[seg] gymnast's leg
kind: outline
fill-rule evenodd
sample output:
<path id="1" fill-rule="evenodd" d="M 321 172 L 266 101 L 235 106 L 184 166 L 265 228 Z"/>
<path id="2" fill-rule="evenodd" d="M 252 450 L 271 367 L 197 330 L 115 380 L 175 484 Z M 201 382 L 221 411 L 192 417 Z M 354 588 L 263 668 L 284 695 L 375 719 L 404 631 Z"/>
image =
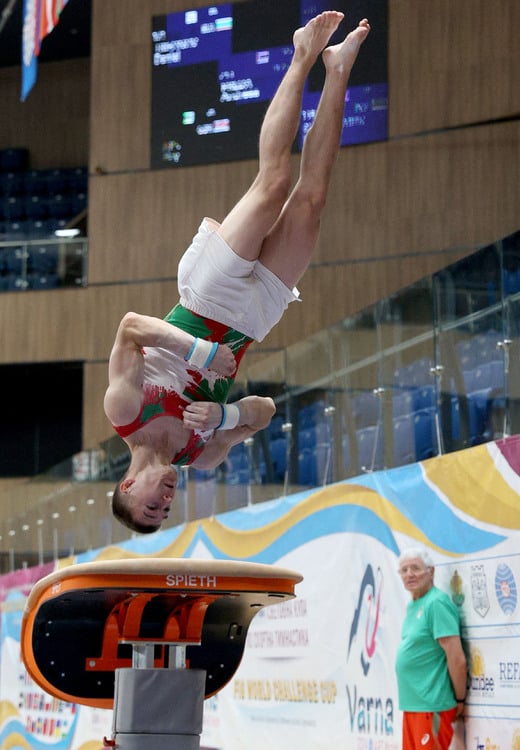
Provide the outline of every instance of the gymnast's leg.
<path id="1" fill-rule="evenodd" d="M 248 260 L 255 260 L 259 255 L 264 239 L 275 223 L 287 198 L 291 183 L 290 164 L 291 149 L 298 129 L 304 83 L 312 66 L 343 18 L 343 12 L 327 11 L 318 15 L 303 27 L 296 31 L 293 38 L 294 54 L 288 69 L 266 113 L 260 134 L 259 145 L 259 171 L 251 187 L 225 218 L 218 231 L 235 253 Z"/>
<path id="2" fill-rule="evenodd" d="M 364 18 L 342 43 L 326 48 L 323 53 L 326 75 L 324 87 L 314 122 L 306 137 L 302 154 L 299 179 L 284 207 L 280 216 L 264 241 L 259 260 L 276 275 L 291 289 L 297 284 L 309 264 L 318 236 L 321 216 L 325 203 L 332 170 L 338 153 L 342 128 L 345 96 L 349 76 L 361 45 L 370 31 L 369 22 Z"/>

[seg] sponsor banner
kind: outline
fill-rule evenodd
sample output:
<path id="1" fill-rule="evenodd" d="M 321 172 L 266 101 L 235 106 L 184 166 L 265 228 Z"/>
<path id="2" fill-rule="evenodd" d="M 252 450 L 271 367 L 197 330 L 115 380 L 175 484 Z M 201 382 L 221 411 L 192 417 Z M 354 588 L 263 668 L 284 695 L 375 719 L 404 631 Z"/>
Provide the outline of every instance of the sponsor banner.
<path id="1" fill-rule="evenodd" d="M 188 557 L 204 559 L 233 559 L 276 564 L 299 571 L 305 577 L 297 587 L 297 598 L 264 608 L 252 621 L 241 666 L 224 689 L 205 703 L 201 750 L 284 750 L 298 747 L 315 750 L 401 750 L 401 725 L 394 662 L 408 596 L 397 573 L 397 556 L 407 546 L 421 544 L 429 548 L 435 562 L 435 583 L 450 595 L 460 610 L 469 665 L 466 719 L 458 724 L 453 750 L 520 750 L 519 582 L 520 578 L 519 439 L 515 437 L 409 466 L 368 475 L 230 512 L 69 559 L 67 563 L 138 557 Z M 55 702 L 30 683 L 19 661 L 19 625 L 25 594 L 10 581 L 3 601 L 0 662 L 0 749 L 59 747 L 68 750 L 97 750 L 103 737 L 110 734 L 111 712 Z"/>

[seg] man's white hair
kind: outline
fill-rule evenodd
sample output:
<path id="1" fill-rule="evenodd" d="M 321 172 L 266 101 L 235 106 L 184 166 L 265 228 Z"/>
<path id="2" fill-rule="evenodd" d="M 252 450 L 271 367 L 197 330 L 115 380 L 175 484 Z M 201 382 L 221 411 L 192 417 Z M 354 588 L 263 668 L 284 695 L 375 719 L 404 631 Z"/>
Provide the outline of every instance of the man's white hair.
<path id="1" fill-rule="evenodd" d="M 432 559 L 429 553 L 425 548 L 419 547 L 410 547 L 402 551 L 399 557 L 398 561 L 399 567 L 403 561 L 413 559 L 418 559 L 422 560 L 426 567 L 433 568 L 434 564 Z"/>

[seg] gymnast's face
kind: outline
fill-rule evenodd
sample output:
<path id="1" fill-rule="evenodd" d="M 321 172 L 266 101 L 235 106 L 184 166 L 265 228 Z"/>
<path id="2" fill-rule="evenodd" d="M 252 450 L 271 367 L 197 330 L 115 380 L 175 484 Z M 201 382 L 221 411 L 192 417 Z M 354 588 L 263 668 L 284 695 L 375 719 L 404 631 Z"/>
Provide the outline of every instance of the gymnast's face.
<path id="1" fill-rule="evenodd" d="M 120 486 L 121 490 L 128 498 L 128 508 L 134 522 L 144 525 L 153 526 L 160 526 L 168 517 L 176 491 L 178 477 L 176 469 L 170 466 L 154 466 L 144 468 L 132 477 L 128 477 L 122 481 Z"/>

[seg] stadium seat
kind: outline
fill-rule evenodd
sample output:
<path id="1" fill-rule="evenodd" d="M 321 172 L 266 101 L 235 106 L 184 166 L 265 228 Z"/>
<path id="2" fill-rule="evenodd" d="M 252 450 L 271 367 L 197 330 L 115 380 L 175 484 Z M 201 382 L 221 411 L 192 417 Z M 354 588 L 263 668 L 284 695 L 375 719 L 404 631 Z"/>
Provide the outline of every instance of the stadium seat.
<path id="1" fill-rule="evenodd" d="M 23 200 L 24 206 L 24 214 L 27 219 L 37 220 L 38 219 L 44 219 L 47 215 L 47 201 L 39 195 L 36 194 L 32 195 L 26 195 Z"/>
<path id="2" fill-rule="evenodd" d="M 285 475 L 287 460 L 287 442 L 285 437 L 280 437 L 270 441 L 269 445 L 275 478 L 278 480 L 283 480 Z"/>
<path id="3" fill-rule="evenodd" d="M 433 385 L 426 385 L 414 389 L 413 394 L 414 411 L 418 411 L 424 409 L 434 408 L 436 404 L 436 397 L 435 386 Z"/>
<path id="4" fill-rule="evenodd" d="M 415 447 L 415 428 L 414 417 L 411 413 L 394 418 L 393 425 L 394 466 L 399 466 L 414 463 L 416 454 Z"/>
<path id="5" fill-rule="evenodd" d="M 35 290 L 52 289 L 56 288 L 59 284 L 59 278 L 57 274 L 28 274 L 27 279 L 27 288 Z"/>
<path id="6" fill-rule="evenodd" d="M 365 391 L 355 395 L 352 399 L 352 413 L 356 427 L 359 429 L 366 427 L 375 425 L 379 420 L 381 412 L 381 401 L 379 397 L 371 391 Z"/>
<path id="7" fill-rule="evenodd" d="M 383 468 L 383 438 L 382 431 L 378 425 L 373 425 L 357 430 L 356 433 L 358 452 L 358 467 L 360 471 L 370 471 Z"/>
<path id="8" fill-rule="evenodd" d="M 411 414 L 414 407 L 413 390 L 402 392 L 393 395 L 392 400 L 392 405 L 393 417 L 395 418 Z"/>
<path id="9" fill-rule="evenodd" d="M 52 244 L 39 244 L 29 246 L 28 251 L 28 269 L 30 273 L 37 274 L 53 274 L 57 273 L 59 257 L 59 246 Z"/>
<path id="10" fill-rule="evenodd" d="M 413 417 L 415 440 L 415 446 L 416 460 L 419 461 L 433 456 L 437 454 L 435 429 L 435 414 L 433 409 L 423 409 L 414 413 Z"/>

